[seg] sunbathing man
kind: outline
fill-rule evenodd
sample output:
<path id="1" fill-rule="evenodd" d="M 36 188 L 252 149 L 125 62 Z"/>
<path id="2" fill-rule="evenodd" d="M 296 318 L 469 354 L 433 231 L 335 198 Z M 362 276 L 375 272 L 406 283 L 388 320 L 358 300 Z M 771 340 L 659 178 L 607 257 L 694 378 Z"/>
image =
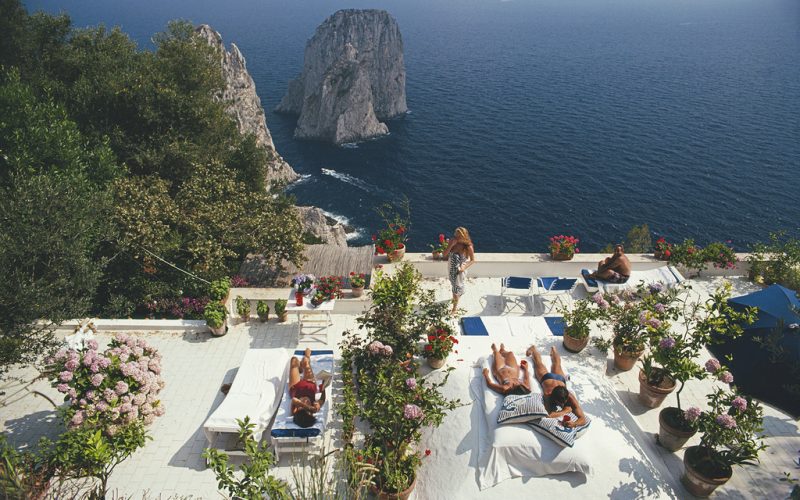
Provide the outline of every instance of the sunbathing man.
<path id="1" fill-rule="evenodd" d="M 325 401 L 324 385 L 318 388 L 310 362 L 311 350 L 306 348 L 302 362 L 295 355 L 290 360 L 289 393 L 292 398 L 291 403 L 291 411 L 294 423 L 300 427 L 306 428 L 312 426 L 316 421 L 314 413 L 318 412 Z M 321 393 L 320 400 L 315 400 L 318 389 Z"/>
<path id="2" fill-rule="evenodd" d="M 560 418 L 571 411 L 578 419 L 562 423 L 566 427 L 574 427 L 582 425 L 586 422 L 585 416 L 576 397 L 566 389 L 566 378 L 561 366 L 560 357 L 555 347 L 551 347 L 550 355 L 552 364 L 550 371 L 547 370 L 535 345 L 532 345 L 526 352 L 527 356 L 532 356 L 534 364 L 534 375 L 542 387 L 544 404 L 550 418 Z"/>
<path id="3" fill-rule="evenodd" d="M 484 368 L 483 373 L 485 379 L 488 387 L 496 392 L 504 395 L 513 394 L 527 394 L 531 392 L 530 383 L 530 375 L 526 361 L 522 359 L 521 366 L 519 366 L 513 353 L 505 350 L 504 344 L 501 344 L 499 352 L 494 342 L 491 347 L 493 354 L 492 376 L 501 383 L 498 384 L 492 380 L 488 368 Z M 520 370 L 524 370 L 524 377 L 520 378 Z"/>
<path id="4" fill-rule="evenodd" d="M 585 275 L 587 278 L 598 279 L 612 283 L 626 283 L 630 277 L 631 271 L 631 264 L 624 252 L 624 248 L 622 244 L 615 245 L 613 254 L 599 262 L 597 271 L 591 274 Z"/>

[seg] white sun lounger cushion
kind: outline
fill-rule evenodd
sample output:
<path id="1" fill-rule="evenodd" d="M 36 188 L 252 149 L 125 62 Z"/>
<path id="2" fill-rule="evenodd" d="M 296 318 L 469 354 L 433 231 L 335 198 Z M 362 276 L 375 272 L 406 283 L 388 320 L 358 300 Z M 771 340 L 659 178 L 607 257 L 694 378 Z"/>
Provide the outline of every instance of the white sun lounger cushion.
<path id="1" fill-rule="evenodd" d="M 504 398 L 503 404 L 498 414 L 497 421 L 498 424 L 510 424 L 530 422 L 545 417 L 548 413 L 545 408 L 541 394 L 528 394 L 526 395 L 509 395 Z"/>
<path id="2" fill-rule="evenodd" d="M 543 435 L 551 439 L 559 445 L 567 447 L 572 447 L 577 439 L 583 435 L 590 425 L 591 420 L 586 416 L 586 423 L 582 425 L 571 428 L 564 427 L 559 419 L 545 417 L 543 418 L 528 422 L 528 425 Z M 577 420 L 577 416 L 572 413 L 568 413 L 572 421 Z"/>

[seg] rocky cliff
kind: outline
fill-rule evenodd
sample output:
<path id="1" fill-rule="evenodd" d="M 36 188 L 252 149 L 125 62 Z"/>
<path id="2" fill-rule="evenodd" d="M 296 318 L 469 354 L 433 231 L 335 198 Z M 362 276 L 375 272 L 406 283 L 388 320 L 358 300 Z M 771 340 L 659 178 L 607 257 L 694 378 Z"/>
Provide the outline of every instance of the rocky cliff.
<path id="1" fill-rule="evenodd" d="M 343 10 L 337 12 L 320 25 L 305 47 L 303 73 L 291 81 L 287 92 L 276 111 L 299 115 L 295 136 L 299 138 L 324 140 L 338 144 L 366 139 L 385 134 L 389 131 L 381 121 L 407 112 L 402 38 L 397 23 L 387 12 L 379 10 Z"/>
<path id="2" fill-rule="evenodd" d="M 221 57 L 225 87 L 222 93 L 217 97 L 227 104 L 227 110 L 235 119 L 241 132 L 254 134 L 257 144 L 263 147 L 267 153 L 266 176 L 268 182 L 292 182 L 299 177 L 289 164 L 277 153 L 269 131 L 261 101 L 256 92 L 255 84 L 246 67 L 246 61 L 238 48 L 235 44 L 231 44 L 231 51 L 226 50 L 220 34 L 204 23 L 196 28 L 197 33 L 203 37 L 211 45 L 217 48 Z"/>
<path id="3" fill-rule="evenodd" d="M 346 233 L 347 229 L 340 223 L 326 216 L 320 208 L 308 206 L 298 206 L 297 209 L 305 230 L 320 239 L 322 243 L 336 246 L 347 247 L 347 237 Z"/>

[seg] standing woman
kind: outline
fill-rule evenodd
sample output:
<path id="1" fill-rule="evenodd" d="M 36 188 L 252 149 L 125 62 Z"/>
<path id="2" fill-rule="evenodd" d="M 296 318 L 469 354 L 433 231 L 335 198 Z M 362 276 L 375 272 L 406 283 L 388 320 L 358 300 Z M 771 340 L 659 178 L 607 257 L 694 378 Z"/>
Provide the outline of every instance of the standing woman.
<path id="1" fill-rule="evenodd" d="M 452 288 L 453 299 L 452 314 L 456 313 L 459 298 L 465 293 L 465 270 L 475 263 L 475 257 L 473 243 L 466 228 L 462 227 L 457 227 L 454 232 L 454 236 L 450 241 L 448 247 L 444 253 L 444 257 L 449 257 L 449 277 Z"/>

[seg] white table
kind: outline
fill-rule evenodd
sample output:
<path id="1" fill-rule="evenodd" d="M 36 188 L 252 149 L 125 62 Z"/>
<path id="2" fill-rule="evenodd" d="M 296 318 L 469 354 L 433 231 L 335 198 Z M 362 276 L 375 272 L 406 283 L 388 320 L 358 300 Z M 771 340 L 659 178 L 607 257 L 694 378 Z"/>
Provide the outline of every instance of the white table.
<path id="1" fill-rule="evenodd" d="M 286 309 L 287 313 L 296 313 L 298 322 L 298 333 L 301 338 L 303 334 L 303 316 L 314 315 L 325 315 L 324 321 L 325 323 L 325 341 L 326 345 L 330 345 L 329 338 L 329 328 L 332 323 L 331 314 L 335 305 L 335 299 L 326 301 L 316 307 L 311 305 L 311 296 L 303 296 L 303 305 L 298 306 L 295 297 L 295 291 L 291 290 Z M 306 319 L 305 323 L 320 323 L 319 321 Z"/>

